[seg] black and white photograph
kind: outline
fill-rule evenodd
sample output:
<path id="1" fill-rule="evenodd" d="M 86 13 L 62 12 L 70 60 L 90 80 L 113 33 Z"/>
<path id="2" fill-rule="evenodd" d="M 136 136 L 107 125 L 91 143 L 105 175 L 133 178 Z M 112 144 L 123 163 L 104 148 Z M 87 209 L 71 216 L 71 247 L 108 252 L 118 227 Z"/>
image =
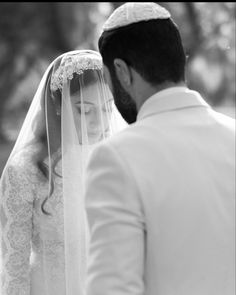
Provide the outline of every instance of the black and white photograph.
<path id="1" fill-rule="evenodd" d="M 232 2 L 0 2 L 0 295 L 235 295 L 235 162 L 236 38 L 236 3 Z"/>

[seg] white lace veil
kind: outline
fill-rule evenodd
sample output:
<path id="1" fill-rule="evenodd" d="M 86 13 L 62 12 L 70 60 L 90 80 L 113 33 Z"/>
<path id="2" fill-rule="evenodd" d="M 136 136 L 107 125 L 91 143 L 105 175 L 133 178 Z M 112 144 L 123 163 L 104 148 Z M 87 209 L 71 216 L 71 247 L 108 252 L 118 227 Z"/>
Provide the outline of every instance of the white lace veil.
<path id="1" fill-rule="evenodd" d="M 42 201 L 42 211 L 46 219 L 50 217 L 50 210 L 48 206 L 48 201 L 55 191 L 56 179 L 61 179 L 62 185 L 62 190 L 61 194 L 63 205 L 64 250 L 65 280 L 66 295 L 84 295 L 84 282 L 88 236 L 83 196 L 84 186 L 84 170 L 87 159 L 91 150 L 97 143 L 127 126 L 114 105 L 112 95 L 103 77 L 102 60 L 99 53 L 89 50 L 79 50 L 66 53 L 58 57 L 50 64 L 41 81 L 16 142 L 2 174 L 2 180 L 7 172 L 7 166 L 15 156 L 30 145 L 36 146 L 35 164 L 45 178 L 48 185 L 47 193 Z M 47 257 L 48 237 L 44 236 L 44 225 L 42 220 L 41 240 L 44 259 L 44 278 L 47 289 L 45 295 L 54 295 L 52 283 L 50 279 L 50 269 Z"/>

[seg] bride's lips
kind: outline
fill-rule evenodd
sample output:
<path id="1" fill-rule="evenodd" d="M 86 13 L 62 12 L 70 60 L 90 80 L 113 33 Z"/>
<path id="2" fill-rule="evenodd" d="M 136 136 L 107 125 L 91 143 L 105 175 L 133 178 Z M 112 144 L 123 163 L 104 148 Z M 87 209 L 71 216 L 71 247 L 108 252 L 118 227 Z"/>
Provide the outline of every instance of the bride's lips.
<path id="1" fill-rule="evenodd" d="M 98 136 L 99 136 L 100 133 L 98 132 L 89 132 L 88 135 L 89 136 L 93 137 Z"/>
<path id="2" fill-rule="evenodd" d="M 101 131 L 97 131 L 95 132 L 88 132 L 88 136 L 93 137 L 100 136 L 103 132 Z M 104 131 L 106 134 L 109 130 L 109 128 L 108 128 Z"/>

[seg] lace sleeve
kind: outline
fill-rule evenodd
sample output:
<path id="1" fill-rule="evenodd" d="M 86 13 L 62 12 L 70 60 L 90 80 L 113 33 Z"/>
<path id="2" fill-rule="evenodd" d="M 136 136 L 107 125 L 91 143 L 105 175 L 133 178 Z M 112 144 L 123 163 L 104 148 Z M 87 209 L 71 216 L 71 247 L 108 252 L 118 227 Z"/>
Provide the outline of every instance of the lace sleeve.
<path id="1" fill-rule="evenodd" d="M 10 166 L 5 172 L 0 185 L 0 206 L 1 246 L 2 270 L 1 295 L 30 295 L 29 262 L 31 246 L 32 224 L 33 192 L 29 182 L 30 174 L 29 175 L 22 169 L 16 169 L 16 167 Z"/>

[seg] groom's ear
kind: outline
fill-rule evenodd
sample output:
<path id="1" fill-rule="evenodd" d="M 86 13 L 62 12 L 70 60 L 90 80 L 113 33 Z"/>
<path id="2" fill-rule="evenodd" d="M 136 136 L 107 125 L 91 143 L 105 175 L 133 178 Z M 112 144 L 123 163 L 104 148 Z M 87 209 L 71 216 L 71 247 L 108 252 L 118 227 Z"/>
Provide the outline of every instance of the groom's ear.
<path id="1" fill-rule="evenodd" d="M 129 86 L 131 85 L 132 79 L 132 74 L 130 68 L 126 63 L 126 62 L 121 59 L 117 58 L 115 59 L 114 60 L 114 64 L 115 70 L 117 77 L 119 80 L 121 84 L 125 89 Z"/>

